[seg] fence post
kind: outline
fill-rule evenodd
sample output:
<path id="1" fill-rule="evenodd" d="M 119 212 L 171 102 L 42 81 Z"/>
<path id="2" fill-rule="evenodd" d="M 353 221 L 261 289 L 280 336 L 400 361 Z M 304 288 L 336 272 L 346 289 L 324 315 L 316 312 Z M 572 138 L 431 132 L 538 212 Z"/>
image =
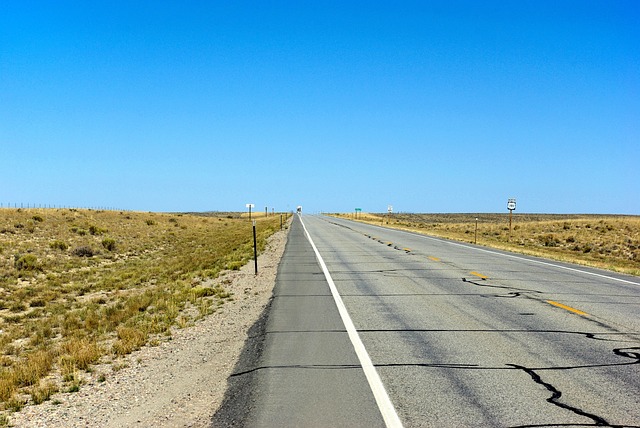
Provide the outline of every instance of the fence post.
<path id="1" fill-rule="evenodd" d="M 258 273 L 258 269 L 257 252 L 257 247 L 256 228 L 256 222 L 254 219 L 253 224 L 253 231 L 254 251 L 254 259 L 255 275 L 259 274 Z"/>

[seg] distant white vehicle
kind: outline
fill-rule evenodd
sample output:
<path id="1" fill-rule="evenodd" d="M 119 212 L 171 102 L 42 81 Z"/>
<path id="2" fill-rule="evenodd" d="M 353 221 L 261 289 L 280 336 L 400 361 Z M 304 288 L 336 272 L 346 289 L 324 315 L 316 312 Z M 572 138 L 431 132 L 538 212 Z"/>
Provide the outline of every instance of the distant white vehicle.
<path id="1" fill-rule="evenodd" d="M 301 214 L 302 210 L 302 206 L 297 206 L 297 213 L 300 214 Z"/>

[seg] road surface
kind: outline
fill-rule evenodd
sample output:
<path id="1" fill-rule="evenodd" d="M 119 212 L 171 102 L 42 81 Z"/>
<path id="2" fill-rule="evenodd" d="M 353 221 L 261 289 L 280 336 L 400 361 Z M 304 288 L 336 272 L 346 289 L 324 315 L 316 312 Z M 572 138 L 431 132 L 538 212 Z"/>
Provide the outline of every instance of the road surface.
<path id="1" fill-rule="evenodd" d="M 280 267 L 271 308 L 254 330 L 245 350 L 245 357 L 235 371 L 226 401 L 213 425 L 262 426 L 346 426 L 465 427 L 640 426 L 640 279 L 403 232 L 333 218 L 303 215 L 295 218 Z"/>

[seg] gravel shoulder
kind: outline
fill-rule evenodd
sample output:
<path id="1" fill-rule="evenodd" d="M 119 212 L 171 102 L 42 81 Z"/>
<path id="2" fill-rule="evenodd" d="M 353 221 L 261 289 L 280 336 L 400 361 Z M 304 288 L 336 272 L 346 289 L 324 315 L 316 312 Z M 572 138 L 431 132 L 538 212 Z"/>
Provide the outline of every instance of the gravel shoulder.
<path id="1" fill-rule="evenodd" d="M 216 312 L 189 327 L 174 330 L 171 340 L 162 341 L 156 346 L 147 346 L 113 363 L 96 366 L 87 376 L 85 384 L 76 393 L 57 393 L 48 401 L 40 405 L 27 407 L 11 416 L 11 425 L 22 427 L 145 427 L 211 427 L 213 415 L 223 402 L 229 376 L 239 360 L 249 329 L 259 318 L 271 299 L 279 262 L 283 254 L 287 238 L 287 230 L 272 235 L 266 250 L 258 257 L 259 273 L 255 276 L 253 261 L 238 271 L 227 272 L 213 282 L 225 281 L 225 289 L 233 293 L 234 300 L 226 303 Z"/>

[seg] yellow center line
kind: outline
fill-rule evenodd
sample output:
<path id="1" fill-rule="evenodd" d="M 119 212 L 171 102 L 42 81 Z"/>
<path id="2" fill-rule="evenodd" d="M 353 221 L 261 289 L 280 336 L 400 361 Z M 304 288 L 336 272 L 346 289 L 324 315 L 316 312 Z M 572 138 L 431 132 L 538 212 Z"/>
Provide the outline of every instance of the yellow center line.
<path id="1" fill-rule="evenodd" d="M 440 260 L 439 258 L 431 256 L 428 257 L 428 258 L 433 261 L 439 262 Z"/>
<path id="2" fill-rule="evenodd" d="M 471 273 L 471 274 L 481 278 L 482 279 L 488 279 L 488 277 L 484 275 L 474 271 L 469 273 Z"/>
<path id="3" fill-rule="evenodd" d="M 564 309 L 568 311 L 576 314 L 585 316 L 589 314 L 574 308 L 568 306 L 561 303 L 549 300 L 545 301 L 554 306 Z"/>

